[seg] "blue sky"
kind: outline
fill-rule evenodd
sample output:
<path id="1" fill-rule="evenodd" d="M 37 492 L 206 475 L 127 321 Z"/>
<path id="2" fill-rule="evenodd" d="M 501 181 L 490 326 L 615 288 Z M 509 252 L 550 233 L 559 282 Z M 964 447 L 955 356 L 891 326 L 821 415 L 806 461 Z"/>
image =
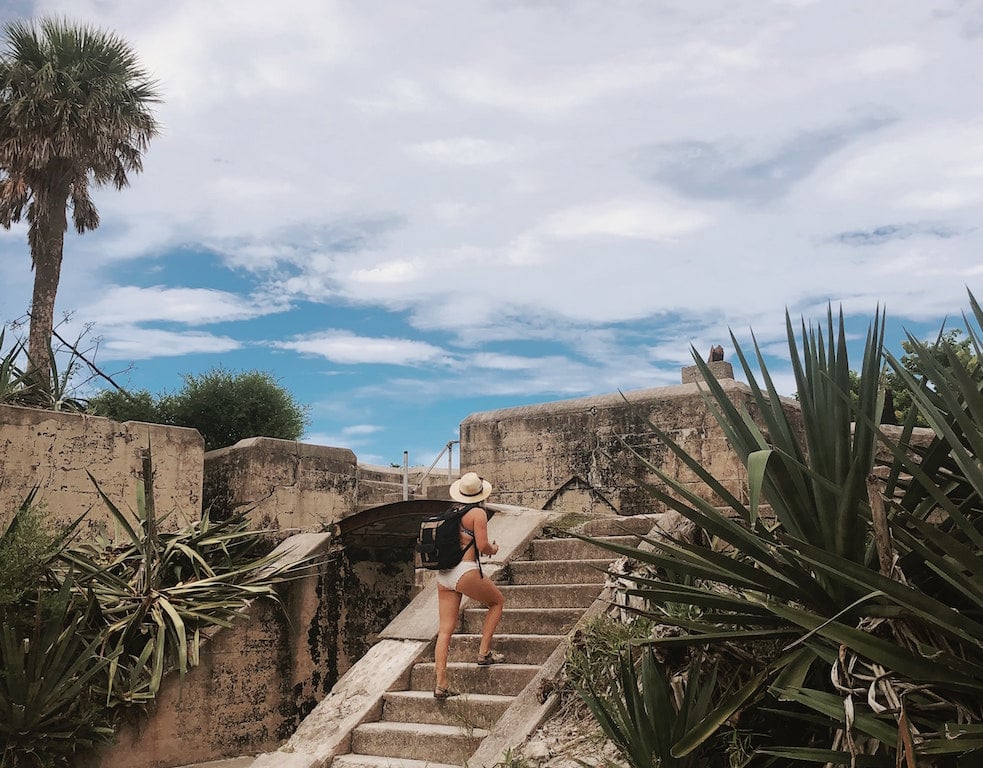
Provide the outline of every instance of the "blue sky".
<path id="1" fill-rule="evenodd" d="M 99 340 L 97 362 L 124 386 L 156 392 L 180 388 L 182 376 L 215 367 L 268 370 L 311 409 L 310 442 L 352 448 L 363 462 L 429 464 L 471 412 L 675 383 L 693 345 L 702 353 L 719 342 L 733 361 L 728 328 L 745 340 L 753 329 L 780 384 L 790 392 L 783 313 L 821 321 L 828 301 L 848 312 L 851 330 L 861 333 L 878 305 L 886 307 L 895 349 L 904 327 L 924 336 L 967 307 L 967 287 L 983 298 L 980 215 L 983 205 L 983 3 L 973 0 L 939 2 L 519 0 L 280 0 L 59 0 L 31 2 L 0 3 L 0 19 L 54 13 L 114 30 L 128 40 L 161 86 L 161 128 L 129 190 L 96 192 L 103 225 L 95 232 L 67 237 L 58 312 L 71 314 L 61 333 Z M 0 232 L 0 321 L 14 320 L 28 308 L 32 276 L 24 226 Z"/>

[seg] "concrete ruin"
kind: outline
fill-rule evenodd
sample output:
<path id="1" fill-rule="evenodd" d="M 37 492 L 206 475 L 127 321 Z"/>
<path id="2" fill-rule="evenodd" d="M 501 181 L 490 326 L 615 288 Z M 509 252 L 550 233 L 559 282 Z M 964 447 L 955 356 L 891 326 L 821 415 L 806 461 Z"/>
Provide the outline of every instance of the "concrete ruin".
<path id="1" fill-rule="evenodd" d="M 685 384 L 498 410 L 470 415 L 461 425 L 461 466 L 493 481 L 496 501 L 506 504 L 572 512 L 631 515 L 663 511 L 644 488 L 643 483 L 663 485 L 648 463 L 703 498 L 712 499 L 705 483 L 655 436 L 651 425 L 658 426 L 738 498 L 746 498 L 746 472 L 741 459 L 733 452 L 704 398 L 705 386 L 690 369 L 684 369 Z M 711 368 L 730 399 L 753 414 L 756 409 L 750 387 L 733 379 L 730 364 L 717 362 Z M 788 399 L 785 406 L 794 422 L 798 413 L 798 404 Z"/>
<path id="2" fill-rule="evenodd" d="M 344 672 L 370 649 L 377 635 L 415 594 L 410 547 L 390 536 L 361 535 L 356 546 L 343 546 L 334 535 L 341 522 L 367 508 L 402 498 L 403 479 L 398 468 L 360 466 L 352 450 L 258 437 L 206 454 L 196 431 L 136 423 L 118 424 L 102 418 L 0 406 L 0 517 L 3 524 L 34 484 L 43 486 L 43 497 L 55 517 L 65 521 L 91 508 L 91 524 L 106 527 L 110 521 L 85 470 L 89 469 L 113 502 L 124 509 L 133 507 L 147 449 L 153 456 L 155 497 L 159 514 L 169 512 L 173 528 L 198 518 L 203 502 L 217 518 L 244 511 L 256 528 L 274 531 L 278 540 L 296 532 L 314 537 L 329 556 L 317 575 L 293 584 L 282 599 L 286 610 L 261 602 L 251 607 L 249 621 L 217 633 L 209 642 L 200 666 L 183 678 L 168 679 L 151 716 L 122 730 L 118 747 L 101 754 L 99 766 L 161 768 L 188 762 L 188 744 L 195 744 L 195 760 L 270 750 L 287 737 Z M 472 414 L 461 425 L 461 466 L 493 480 L 496 503 L 540 510 L 623 515 L 660 512 L 641 483 L 657 481 L 647 462 L 706 497 L 707 488 L 654 434 L 651 424 L 658 425 L 740 498 L 747 493 L 744 466 L 728 445 L 702 395 L 699 377 L 685 372 L 686 384 Z M 754 413 L 750 388 L 732 379 L 729 365 L 717 362 L 711 367 L 728 396 Z M 448 475 L 426 478 L 417 470 L 407 485 L 423 498 L 447 499 Z M 794 417 L 796 403 L 786 405 Z"/>
<path id="3" fill-rule="evenodd" d="M 174 530 L 200 518 L 204 451 L 202 438 L 197 430 L 136 422 L 115 422 L 107 418 L 4 405 L 0 405 L 0 530 L 4 530 L 18 508 L 33 488 L 40 488 L 37 499 L 47 509 L 52 524 L 64 524 L 86 515 L 83 526 L 90 530 L 112 530 L 114 520 L 99 494 L 100 489 L 121 511 L 133 513 L 136 509 L 138 489 L 143 485 L 144 459 L 148 454 L 153 465 L 155 509 L 162 530 Z"/>

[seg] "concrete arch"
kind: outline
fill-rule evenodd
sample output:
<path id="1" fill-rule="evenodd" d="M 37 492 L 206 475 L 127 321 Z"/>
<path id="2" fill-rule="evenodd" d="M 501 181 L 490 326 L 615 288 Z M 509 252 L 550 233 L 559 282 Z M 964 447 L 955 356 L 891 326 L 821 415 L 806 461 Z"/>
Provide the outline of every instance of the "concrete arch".
<path id="1" fill-rule="evenodd" d="M 443 511 L 449 507 L 453 502 L 449 500 L 433 499 L 412 499 L 371 507 L 337 521 L 339 539 L 345 546 L 368 550 L 412 548 L 417 538 L 420 524 L 425 518 Z"/>

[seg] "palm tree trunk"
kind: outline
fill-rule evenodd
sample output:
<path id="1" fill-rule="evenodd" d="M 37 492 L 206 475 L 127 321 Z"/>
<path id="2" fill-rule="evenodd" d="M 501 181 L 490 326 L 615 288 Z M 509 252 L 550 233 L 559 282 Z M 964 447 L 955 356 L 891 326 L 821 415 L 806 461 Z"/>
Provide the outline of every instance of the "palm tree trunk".
<path id="1" fill-rule="evenodd" d="M 50 392 L 52 388 L 50 354 L 54 323 L 54 306 L 59 283 L 67 219 L 66 208 L 68 195 L 66 189 L 65 194 L 49 193 L 43 205 L 39 205 L 37 218 L 32 224 L 29 237 L 35 274 L 30 319 L 27 372 L 29 379 L 40 391 Z"/>

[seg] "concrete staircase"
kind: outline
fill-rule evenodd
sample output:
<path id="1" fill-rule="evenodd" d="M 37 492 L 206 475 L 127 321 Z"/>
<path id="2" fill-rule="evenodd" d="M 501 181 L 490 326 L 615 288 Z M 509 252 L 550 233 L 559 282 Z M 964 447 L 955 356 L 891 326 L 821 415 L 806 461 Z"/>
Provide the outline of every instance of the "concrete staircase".
<path id="1" fill-rule="evenodd" d="M 463 694 L 442 702 L 433 698 L 434 671 L 433 647 L 437 621 L 437 590 L 432 580 L 379 636 L 379 640 L 340 680 L 279 749 L 252 758 L 242 757 L 183 768 L 419 768 L 491 768 L 501 761 L 503 752 L 533 732 L 551 714 L 558 699 L 551 689 L 566 657 L 566 636 L 580 623 L 610 607 L 603 592 L 612 553 L 573 538 L 536 538 L 554 513 L 498 504 L 489 526 L 490 536 L 499 543 L 499 558 L 484 566 L 506 594 L 506 606 L 493 647 L 506 655 L 508 663 L 482 667 L 475 664 L 485 608 L 465 602 L 450 650 L 449 673 L 451 684 Z M 584 534 L 632 545 L 660 521 L 660 514 L 634 517 L 601 517 L 588 522 Z"/>
<path id="2" fill-rule="evenodd" d="M 404 689 L 385 692 L 376 719 L 362 723 L 352 730 L 349 753 L 336 756 L 332 764 L 336 768 L 447 768 L 468 762 L 494 727 L 539 674 L 545 662 L 557 654 L 558 648 L 602 591 L 612 553 L 572 538 L 532 539 L 523 558 L 510 561 L 497 576 L 507 602 L 493 647 L 506 655 L 507 663 L 480 668 L 475 662 L 485 610 L 482 606 L 464 603 L 458 635 L 452 639 L 449 662 L 449 679 L 462 695 L 443 702 L 433 699 L 434 669 L 432 650 L 411 666 Z M 636 535 L 603 536 L 623 544 L 637 543 Z M 611 525 L 625 525 L 624 517 Z M 651 521 L 643 523 L 645 533 Z"/>

